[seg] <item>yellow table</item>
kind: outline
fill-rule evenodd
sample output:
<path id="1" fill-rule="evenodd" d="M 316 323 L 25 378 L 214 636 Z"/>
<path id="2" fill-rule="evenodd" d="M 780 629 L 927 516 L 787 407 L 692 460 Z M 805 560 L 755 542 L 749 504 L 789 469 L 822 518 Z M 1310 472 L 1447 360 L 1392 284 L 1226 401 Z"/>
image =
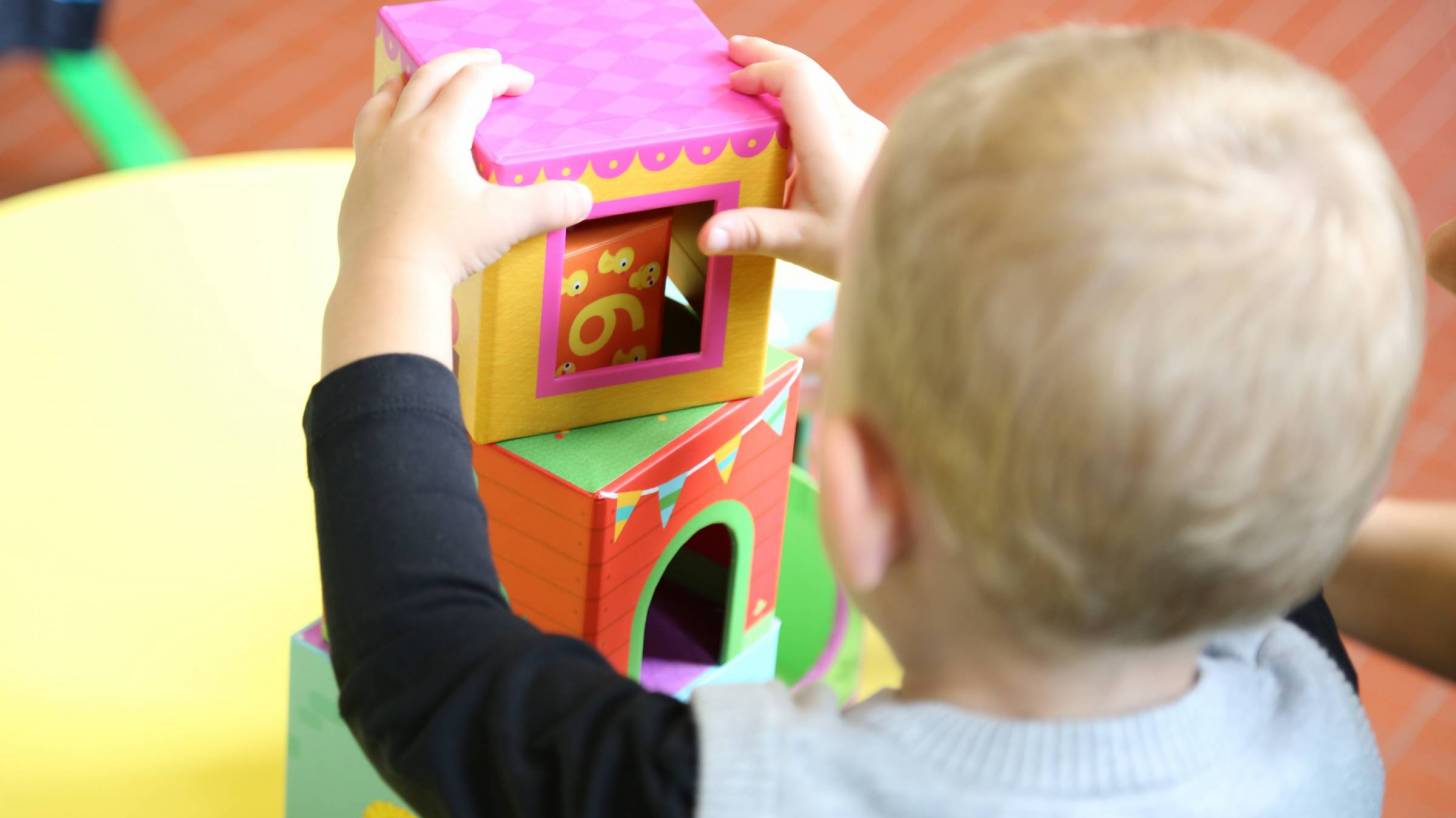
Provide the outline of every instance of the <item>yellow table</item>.
<path id="1" fill-rule="evenodd" d="M 311 501 L 305 474 L 301 411 L 317 372 L 320 315 L 337 266 L 333 240 L 338 203 L 351 161 L 347 151 L 311 151 L 207 159 L 86 179 L 0 202 L 0 264 L 6 284 L 0 303 L 0 346 L 5 386 L 0 428 L 0 813 L 9 816 L 267 816 L 281 813 L 288 636 L 320 610 Z"/>
<path id="2" fill-rule="evenodd" d="M 335 273 L 334 220 L 351 158 L 347 151 L 323 150 L 211 158 L 81 180 L 0 202 L 0 266 L 7 282 L 0 303 L 0 345 L 5 383 L 0 436 L 0 815 L 141 817 L 277 816 L 282 810 L 288 636 L 320 610 L 310 492 L 306 481 L 300 413 L 317 374 L 319 318 Z M 894 679 L 894 670 L 872 639 L 867 688 Z"/>

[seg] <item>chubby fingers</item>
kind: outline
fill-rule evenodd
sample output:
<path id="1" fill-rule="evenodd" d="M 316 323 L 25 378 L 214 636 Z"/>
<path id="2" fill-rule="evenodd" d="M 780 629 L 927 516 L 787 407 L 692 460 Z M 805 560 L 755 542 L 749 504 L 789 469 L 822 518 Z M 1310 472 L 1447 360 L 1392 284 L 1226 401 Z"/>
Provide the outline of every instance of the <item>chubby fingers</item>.
<path id="1" fill-rule="evenodd" d="M 397 120 L 412 117 L 424 111 L 452 78 L 465 66 L 473 63 L 498 64 L 502 61 L 500 53 L 493 49 L 465 49 L 440 56 L 428 62 L 413 73 L 400 95 L 394 115 Z"/>
<path id="2" fill-rule="evenodd" d="M 747 94 L 769 94 L 789 102 L 785 97 L 801 96 L 812 91 L 843 93 L 829 74 L 809 57 L 795 50 L 761 38 L 736 36 L 729 41 L 729 56 L 742 67 L 730 75 L 730 85 L 737 91 Z"/>
<path id="3" fill-rule="evenodd" d="M 699 234 L 699 248 L 708 255 L 761 255 L 777 257 L 822 272 L 827 269 L 822 246 L 825 242 L 823 217 L 809 212 L 793 209 L 747 207 L 716 214 L 705 223 Z"/>
<path id="4" fill-rule="evenodd" d="M 833 333 L 832 319 L 816 327 L 799 343 L 789 347 L 789 351 L 799 356 L 805 360 L 805 372 L 821 373 L 827 360 L 832 341 Z"/>
<path id="5" fill-rule="evenodd" d="M 365 102 L 356 118 L 353 134 L 353 143 L 356 150 L 373 142 L 378 133 L 390 119 L 394 111 L 404 84 L 403 76 L 396 75 L 381 86 L 376 93 Z"/>
<path id="6" fill-rule="evenodd" d="M 572 226 L 589 216 L 593 200 L 591 190 L 581 183 L 565 181 L 549 181 L 520 187 L 487 186 L 483 203 L 485 211 L 482 215 L 483 222 L 492 224 L 499 238 L 509 246 L 537 235 Z"/>
<path id="7" fill-rule="evenodd" d="M 791 49 L 756 38 L 734 38 L 733 42 L 748 40 L 763 44 L 750 46 L 755 55 L 780 55 L 750 62 L 729 76 L 729 85 L 734 90 L 747 95 L 765 94 L 778 98 L 782 104 L 785 117 L 799 147 L 814 152 L 832 145 L 836 124 L 841 120 L 848 101 L 842 90 L 828 73 L 809 58 Z"/>
<path id="8" fill-rule="evenodd" d="M 797 59 L 808 60 L 809 58 L 801 52 L 784 45 L 759 37 L 743 35 L 735 35 L 729 39 L 729 58 L 741 66 L 772 60 L 792 61 Z"/>
<path id="9" fill-rule="evenodd" d="M 493 102 L 496 97 L 519 95 L 529 90 L 535 81 L 533 75 L 514 65 L 478 62 L 462 66 L 439 92 L 434 102 L 420 115 L 440 122 L 450 140 L 468 143 Z"/>

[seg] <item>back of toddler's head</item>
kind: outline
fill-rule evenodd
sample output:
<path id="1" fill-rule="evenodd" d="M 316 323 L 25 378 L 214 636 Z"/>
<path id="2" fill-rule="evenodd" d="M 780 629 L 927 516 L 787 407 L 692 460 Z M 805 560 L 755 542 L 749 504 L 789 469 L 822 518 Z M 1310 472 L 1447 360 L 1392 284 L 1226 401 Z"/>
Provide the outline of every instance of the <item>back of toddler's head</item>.
<path id="1" fill-rule="evenodd" d="M 875 425 L 923 502 L 925 530 L 954 548 L 972 590 L 1005 612 L 1017 629 L 1067 639 L 1146 644 L 1247 622 L 1289 609 L 1318 588 L 1381 487 L 1420 363 L 1424 287 L 1410 204 L 1379 145 L 1339 86 L 1282 54 L 1237 35 L 1174 29 L 1138 30 L 1070 27 L 1029 35 L 987 49 L 935 79 L 904 106 L 871 176 L 846 265 L 833 372 L 834 405 Z"/>

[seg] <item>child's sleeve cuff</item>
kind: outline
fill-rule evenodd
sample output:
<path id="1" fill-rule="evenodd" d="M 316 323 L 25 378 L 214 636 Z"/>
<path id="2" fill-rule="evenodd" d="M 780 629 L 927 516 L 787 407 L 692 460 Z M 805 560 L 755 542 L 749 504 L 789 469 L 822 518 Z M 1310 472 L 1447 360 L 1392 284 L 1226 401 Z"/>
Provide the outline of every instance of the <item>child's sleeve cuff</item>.
<path id="1" fill-rule="evenodd" d="M 421 411 L 440 415 L 457 425 L 463 425 L 458 388 L 453 373 L 434 359 L 414 354 L 386 354 L 355 361 L 326 375 L 312 389 L 304 414 L 304 431 L 311 438 L 316 439 L 358 418 L 382 412 Z"/>

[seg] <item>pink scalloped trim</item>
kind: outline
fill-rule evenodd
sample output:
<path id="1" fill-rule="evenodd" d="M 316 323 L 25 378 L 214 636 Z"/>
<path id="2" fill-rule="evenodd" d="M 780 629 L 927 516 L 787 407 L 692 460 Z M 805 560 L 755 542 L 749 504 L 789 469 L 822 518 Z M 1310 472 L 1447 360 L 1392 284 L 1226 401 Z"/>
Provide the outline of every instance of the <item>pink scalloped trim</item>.
<path id="1" fill-rule="evenodd" d="M 384 23 L 382 19 L 376 17 L 376 34 L 382 39 L 385 53 L 390 60 L 401 60 L 401 55 L 404 51 L 401 45 L 392 32 Z"/>
<path id="2" fill-rule="evenodd" d="M 682 152 L 695 164 L 702 165 L 716 160 L 726 147 L 730 140 L 715 138 L 706 138 L 686 141 L 682 146 Z"/>
<path id="3" fill-rule="evenodd" d="M 705 165 L 717 160 L 731 143 L 735 154 L 746 159 L 759 155 L 774 141 L 786 149 L 790 147 L 787 128 L 777 123 L 733 134 L 720 134 L 677 141 L 596 152 L 566 159 L 498 165 L 493 164 L 477 144 L 474 151 L 477 168 L 484 178 L 494 176 L 498 184 L 512 186 L 533 184 L 543 177 L 552 180 L 576 180 L 581 178 L 589 166 L 599 178 L 608 179 L 620 176 L 636 161 L 647 170 L 657 172 L 667 169 L 685 156 L 695 165 Z"/>
<path id="4" fill-rule="evenodd" d="M 380 18 L 376 18 L 379 26 L 379 34 L 383 39 L 386 56 L 393 60 L 397 59 L 400 63 L 404 74 L 408 76 L 418 69 L 419 63 L 397 37 L 394 31 Z"/>
<path id="5" fill-rule="evenodd" d="M 630 148 L 612 151 L 605 151 L 597 154 L 591 158 L 591 166 L 595 174 L 600 178 L 607 179 L 615 178 L 626 172 L 631 165 L 635 156 L 635 151 Z"/>
<path id="6" fill-rule="evenodd" d="M 618 147 L 556 159 L 498 164 L 493 161 L 478 142 L 473 150 L 477 169 L 484 178 L 494 176 L 498 184 L 512 186 L 533 184 L 542 179 L 563 180 L 577 180 L 583 176 L 589 166 L 599 178 L 612 179 L 624 173 L 637 161 L 647 170 L 657 172 L 672 167 L 684 154 L 693 164 L 704 165 L 717 160 L 730 143 L 738 156 L 745 158 L 757 156 L 776 140 L 783 149 L 791 148 L 789 133 L 785 124 L 779 121 L 731 133 L 720 133 L 636 146 Z M 385 55 L 391 60 L 398 61 L 406 77 L 418 69 L 418 63 L 382 17 L 376 17 L 376 35 L 382 39 Z"/>

